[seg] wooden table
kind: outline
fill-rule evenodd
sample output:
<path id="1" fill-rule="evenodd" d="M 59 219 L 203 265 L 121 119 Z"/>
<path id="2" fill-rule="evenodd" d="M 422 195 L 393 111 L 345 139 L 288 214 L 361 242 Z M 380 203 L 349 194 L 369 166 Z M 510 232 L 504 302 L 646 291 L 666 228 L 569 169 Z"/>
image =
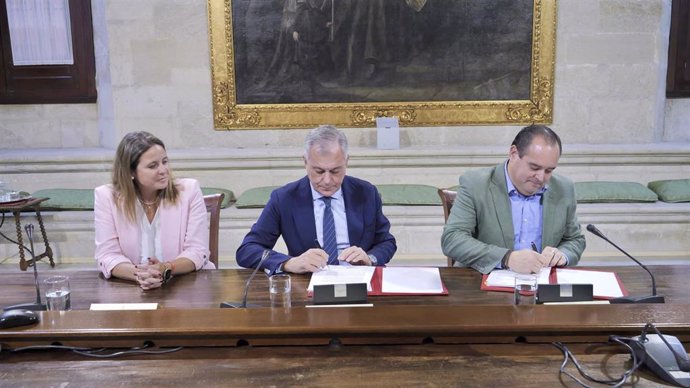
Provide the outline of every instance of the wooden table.
<path id="1" fill-rule="evenodd" d="M 53 253 L 48 240 L 40 211 L 40 204 L 50 198 L 31 198 L 26 200 L 3 204 L 0 204 L 0 213 L 3 213 L 3 220 L 5 212 L 10 212 L 14 215 L 17 238 L 17 242 L 20 258 L 20 268 L 23 272 L 29 267 L 34 264 L 34 260 L 38 261 L 44 257 L 48 257 L 51 267 L 55 266 L 53 258 Z M 20 215 L 22 211 L 31 209 L 35 212 L 45 247 L 45 252 L 34 257 L 26 261 L 25 257 L 21 222 Z M 11 240 L 4 235 L 5 239 Z"/>
<path id="2" fill-rule="evenodd" d="M 44 351 L 40 352 L 0 353 L 1 375 L 18 386 L 43 386 L 66 382 L 73 386 L 91 386 L 108 382 L 126 385 L 283 386 L 287 385 L 370 386 L 562 386 L 557 370 L 563 358 L 551 342 L 566 341 L 585 366 L 597 373 L 621 374 L 629 357 L 618 348 L 603 345 L 610 334 L 637 336 L 646 322 L 653 320 L 664 333 L 676 335 L 688 343 L 690 336 L 690 266 L 659 266 L 650 268 L 656 275 L 658 292 L 667 298 L 665 305 L 511 306 L 512 294 L 479 291 L 480 275 L 469 269 L 441 268 L 442 279 L 450 291 L 449 296 L 400 297 L 384 296 L 370 298 L 374 308 L 306 308 L 308 275 L 293 275 L 293 308 L 288 310 L 266 308 L 218 309 L 219 302 L 240 299 L 249 270 L 205 271 L 176 278 L 162 289 L 145 292 L 126 282 L 101 279 L 96 271 L 70 272 L 73 310 L 66 312 L 42 312 L 42 322 L 34 327 L 0 330 L 2 348 L 39 344 L 52 344 L 118 347 L 138 346 L 149 340 L 158 347 L 185 346 L 183 350 L 165 355 L 144 355 L 102 360 L 89 359 L 67 352 Z M 0 273 L 0 305 L 30 302 L 35 293 L 31 275 Z M 638 267 L 615 267 L 616 272 L 632 295 L 649 294 L 649 277 Z M 159 302 L 161 309 L 153 311 L 86 311 L 92 302 Z M 249 302 L 269 306 L 266 277 L 258 276 L 249 293 Z M 638 387 L 654 384 L 654 378 L 642 372 Z M 575 386 L 565 379 L 565 386 Z"/>

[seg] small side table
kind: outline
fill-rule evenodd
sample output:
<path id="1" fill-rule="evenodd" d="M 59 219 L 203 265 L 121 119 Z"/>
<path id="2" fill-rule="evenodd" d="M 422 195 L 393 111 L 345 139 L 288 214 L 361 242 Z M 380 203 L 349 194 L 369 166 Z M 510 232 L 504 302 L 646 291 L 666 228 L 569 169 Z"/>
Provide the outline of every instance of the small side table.
<path id="1" fill-rule="evenodd" d="M 19 248 L 20 260 L 20 270 L 25 271 L 29 267 L 35 263 L 33 258 L 26 260 L 24 250 L 22 229 L 20 217 L 21 211 L 33 208 L 39 223 L 40 229 L 45 246 L 45 252 L 39 255 L 34 255 L 37 262 L 44 257 L 48 257 L 51 267 L 55 266 L 52 249 L 50 248 L 40 211 L 40 204 L 50 198 L 33 198 L 15 203 L 4 204 L 0 204 L 0 212 L 3 213 L 9 211 L 14 215 L 17 235 L 17 240 Z"/>

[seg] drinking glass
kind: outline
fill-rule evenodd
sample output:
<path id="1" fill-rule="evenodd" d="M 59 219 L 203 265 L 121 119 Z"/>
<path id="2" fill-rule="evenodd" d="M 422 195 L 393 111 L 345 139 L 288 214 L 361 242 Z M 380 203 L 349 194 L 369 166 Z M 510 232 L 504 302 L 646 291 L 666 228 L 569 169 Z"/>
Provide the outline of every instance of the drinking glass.
<path id="1" fill-rule="evenodd" d="M 534 305 L 536 302 L 536 296 L 538 284 L 538 276 L 535 274 L 518 274 L 515 276 L 514 299 L 514 305 Z"/>
<path id="2" fill-rule="evenodd" d="M 269 288 L 271 307 L 287 308 L 291 307 L 291 282 L 290 275 L 286 274 L 274 274 L 269 279 Z"/>
<path id="3" fill-rule="evenodd" d="M 69 281 L 68 277 L 59 275 L 60 276 L 51 276 L 44 280 L 45 293 L 48 310 L 56 311 L 69 310 L 71 307 Z"/>

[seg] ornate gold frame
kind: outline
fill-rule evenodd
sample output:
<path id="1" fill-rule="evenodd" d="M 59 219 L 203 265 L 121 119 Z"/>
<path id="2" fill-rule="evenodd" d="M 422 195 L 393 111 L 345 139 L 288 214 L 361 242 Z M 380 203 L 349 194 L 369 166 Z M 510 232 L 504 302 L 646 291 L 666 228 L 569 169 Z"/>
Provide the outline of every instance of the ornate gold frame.
<path id="1" fill-rule="evenodd" d="M 235 96 L 235 80 L 231 0 L 208 0 L 208 7 L 214 122 L 216 130 L 287 128 L 307 128 L 326 123 L 344 127 L 375 127 L 375 118 L 383 116 L 399 116 L 400 126 L 439 126 L 485 124 L 503 124 L 518 125 L 532 123 L 552 123 L 554 76 L 555 62 L 556 0 L 534 0 L 530 100 L 495 100 L 387 103 L 334 103 L 298 104 L 237 104 Z"/>

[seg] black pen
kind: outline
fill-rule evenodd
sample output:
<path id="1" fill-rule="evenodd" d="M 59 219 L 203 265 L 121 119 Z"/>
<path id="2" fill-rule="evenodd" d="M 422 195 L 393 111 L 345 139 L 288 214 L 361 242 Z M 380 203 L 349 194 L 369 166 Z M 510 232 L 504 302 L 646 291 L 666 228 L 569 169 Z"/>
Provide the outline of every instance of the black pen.
<path id="1" fill-rule="evenodd" d="M 535 243 L 533 242 L 531 242 L 531 247 L 533 250 L 534 251 L 538 253 L 539 253 L 539 252 Z"/>
<path id="2" fill-rule="evenodd" d="M 322 246 L 321 245 L 318 240 L 319 239 L 314 239 L 314 244 L 316 249 L 317 248 L 323 250 Z M 326 266 L 321 268 L 323 270 L 328 268 L 328 264 L 327 262 Z"/>

